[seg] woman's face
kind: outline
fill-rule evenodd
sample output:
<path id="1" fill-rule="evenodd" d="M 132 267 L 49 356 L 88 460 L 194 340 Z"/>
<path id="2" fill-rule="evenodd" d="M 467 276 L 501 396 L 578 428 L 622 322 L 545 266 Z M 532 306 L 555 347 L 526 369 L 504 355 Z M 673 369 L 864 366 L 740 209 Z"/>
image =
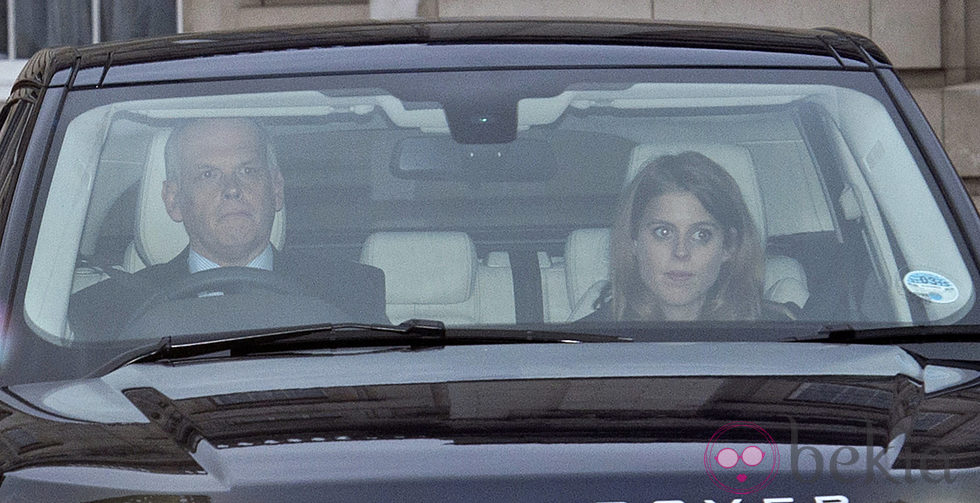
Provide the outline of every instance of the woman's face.
<path id="1" fill-rule="evenodd" d="M 661 305 L 668 320 L 694 320 L 698 317 L 708 291 L 717 281 L 722 264 L 732 257 L 724 245 L 724 232 L 721 226 L 707 211 L 694 194 L 687 192 L 674 192 L 658 196 L 650 200 L 643 211 L 635 242 L 634 251 L 642 281 Z"/>

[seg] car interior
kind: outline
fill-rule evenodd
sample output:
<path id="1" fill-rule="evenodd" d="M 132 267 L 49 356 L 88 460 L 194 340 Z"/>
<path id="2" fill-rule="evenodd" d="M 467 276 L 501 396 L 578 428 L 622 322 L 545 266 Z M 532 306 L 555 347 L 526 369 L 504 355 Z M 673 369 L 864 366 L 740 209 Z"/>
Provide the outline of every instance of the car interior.
<path id="1" fill-rule="evenodd" d="M 52 158 L 53 171 L 28 283 L 24 312 L 40 336 L 67 346 L 74 339 L 65 317 L 70 294 L 112 277 L 168 261 L 188 245 L 187 233 L 167 216 L 159 193 L 164 174 L 164 144 L 177 121 L 198 117 L 251 117 L 269 131 L 277 164 L 284 176 L 286 209 L 277 213 L 271 243 L 319 259 L 358 261 L 384 270 L 387 314 L 392 324 L 415 318 L 440 319 L 448 325 L 496 325 L 574 322 L 591 313 L 609 278 L 609 233 L 621 191 L 646 163 L 662 155 L 696 150 L 722 166 L 736 181 L 757 228 L 765 255 L 764 299 L 798 306 L 804 321 L 932 322 L 956 316 L 973 302 L 972 280 L 923 170 L 887 110 L 875 98 L 851 89 L 818 85 L 707 84 L 638 83 L 614 89 L 575 87 L 555 96 L 522 98 L 518 103 L 516 139 L 507 143 L 469 144 L 457 142 L 438 103 L 408 103 L 390 95 L 347 92 L 290 91 L 130 101 L 97 106 L 70 119 Z M 958 285 L 960 298 L 949 304 L 915 302 L 902 286 L 902 273 L 919 269 L 938 271 Z M 876 168 L 888 165 L 892 174 L 883 175 Z"/>

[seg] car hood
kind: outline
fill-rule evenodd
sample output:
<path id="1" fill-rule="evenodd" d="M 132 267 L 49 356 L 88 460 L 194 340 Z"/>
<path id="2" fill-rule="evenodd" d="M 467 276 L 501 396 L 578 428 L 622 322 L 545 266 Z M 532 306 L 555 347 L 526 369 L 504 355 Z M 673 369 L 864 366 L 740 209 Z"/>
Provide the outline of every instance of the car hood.
<path id="1" fill-rule="evenodd" d="M 5 390 L 0 408 L 4 500 L 85 491 L 90 500 L 136 494 L 174 493 L 217 501 L 245 499 L 314 499 L 327 489 L 347 499 L 389 499 L 394 494 L 422 499 L 522 499 L 614 501 L 824 501 L 933 501 L 937 494 L 957 502 L 980 489 L 980 373 L 961 366 L 924 365 L 898 347 L 762 343 L 653 343 L 637 344 L 518 345 L 453 347 L 422 351 L 390 350 L 350 351 L 129 365 L 98 379 L 14 386 Z M 763 451 L 762 462 L 749 466 L 748 446 Z M 735 467 L 720 466 L 721 458 L 738 453 Z"/>

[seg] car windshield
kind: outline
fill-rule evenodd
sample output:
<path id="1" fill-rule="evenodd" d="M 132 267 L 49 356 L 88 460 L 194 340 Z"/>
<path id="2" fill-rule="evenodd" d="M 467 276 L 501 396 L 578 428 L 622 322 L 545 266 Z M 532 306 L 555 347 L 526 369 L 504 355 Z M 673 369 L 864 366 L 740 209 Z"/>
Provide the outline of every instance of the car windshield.
<path id="1" fill-rule="evenodd" d="M 848 324 L 882 326 L 958 323 L 974 306 L 976 277 L 933 178 L 875 75 L 867 71 L 671 69 L 557 70 L 544 69 L 304 76 L 110 87 L 69 92 L 47 158 L 24 292 L 23 316 L 37 336 L 54 345 L 145 344 L 168 335 L 226 332 L 340 322 L 399 323 L 414 318 L 440 320 L 450 327 L 552 326 L 596 332 L 663 327 L 665 321 L 731 327 L 728 340 L 746 339 L 754 326 Z"/>

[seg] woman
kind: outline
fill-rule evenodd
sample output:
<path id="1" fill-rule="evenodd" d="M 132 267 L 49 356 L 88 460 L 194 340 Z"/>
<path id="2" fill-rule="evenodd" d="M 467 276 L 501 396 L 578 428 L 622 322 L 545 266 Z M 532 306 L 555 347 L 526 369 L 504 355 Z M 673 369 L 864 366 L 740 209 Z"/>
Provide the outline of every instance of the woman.
<path id="1" fill-rule="evenodd" d="M 722 167 L 700 153 L 685 152 L 680 154 L 660 157 L 647 164 L 634 179 L 624 194 L 611 238 L 611 285 L 599 302 L 598 311 L 588 319 L 691 321 L 710 320 L 788 319 L 794 317 L 786 307 L 762 301 L 763 255 L 754 223 L 735 181 Z"/>

